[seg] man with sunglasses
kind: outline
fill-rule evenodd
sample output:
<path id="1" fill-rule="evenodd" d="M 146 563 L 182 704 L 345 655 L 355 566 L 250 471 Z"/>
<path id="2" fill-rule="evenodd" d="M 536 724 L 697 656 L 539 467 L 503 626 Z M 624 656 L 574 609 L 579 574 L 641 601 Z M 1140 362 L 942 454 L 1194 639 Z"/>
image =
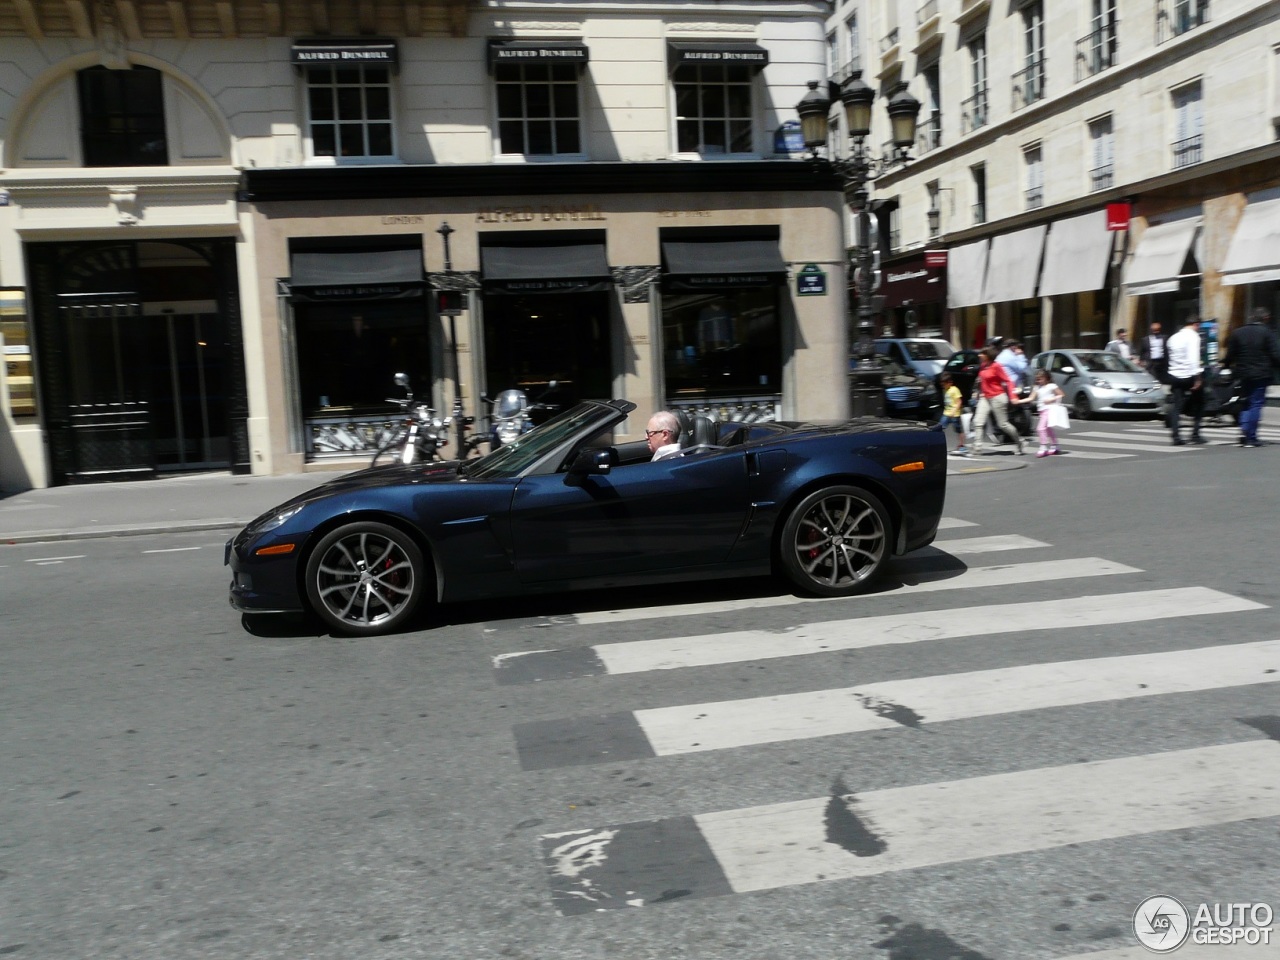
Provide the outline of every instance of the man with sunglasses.
<path id="1" fill-rule="evenodd" d="M 681 448 L 679 443 L 680 425 L 675 415 L 667 411 L 656 412 L 650 419 L 645 432 L 648 445 L 653 454 L 652 461 L 656 461 L 679 455 Z"/>

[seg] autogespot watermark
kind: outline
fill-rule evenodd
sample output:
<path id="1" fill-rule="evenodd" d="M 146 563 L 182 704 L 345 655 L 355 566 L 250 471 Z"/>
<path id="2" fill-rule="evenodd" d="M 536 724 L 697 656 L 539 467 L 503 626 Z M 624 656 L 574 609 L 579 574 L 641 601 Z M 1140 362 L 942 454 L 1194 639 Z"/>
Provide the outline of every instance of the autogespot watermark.
<path id="1" fill-rule="evenodd" d="M 1140 944 L 1154 953 L 1169 953 L 1176 950 L 1189 940 L 1197 944 L 1270 944 L 1274 917 L 1272 908 L 1267 903 L 1200 903 L 1193 914 L 1176 898 L 1165 896 L 1152 896 L 1140 903 L 1133 917 L 1134 932 Z"/>

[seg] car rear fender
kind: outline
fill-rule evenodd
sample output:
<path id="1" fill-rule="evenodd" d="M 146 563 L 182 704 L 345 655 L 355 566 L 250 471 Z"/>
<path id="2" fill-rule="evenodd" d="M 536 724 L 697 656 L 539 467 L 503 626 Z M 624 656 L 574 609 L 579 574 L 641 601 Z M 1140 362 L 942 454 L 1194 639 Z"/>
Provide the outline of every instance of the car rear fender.
<path id="1" fill-rule="evenodd" d="M 296 565 L 298 581 L 299 596 L 306 598 L 305 573 L 310 555 L 318 543 L 333 529 L 351 523 L 371 521 L 394 527 L 409 536 L 422 552 L 424 558 L 430 565 L 430 577 L 435 583 L 435 595 L 437 602 L 442 598 L 443 580 L 440 565 L 436 560 L 437 555 L 433 546 L 418 527 L 399 515 L 375 510 L 357 510 L 336 515 L 316 526 L 306 540 Z"/>

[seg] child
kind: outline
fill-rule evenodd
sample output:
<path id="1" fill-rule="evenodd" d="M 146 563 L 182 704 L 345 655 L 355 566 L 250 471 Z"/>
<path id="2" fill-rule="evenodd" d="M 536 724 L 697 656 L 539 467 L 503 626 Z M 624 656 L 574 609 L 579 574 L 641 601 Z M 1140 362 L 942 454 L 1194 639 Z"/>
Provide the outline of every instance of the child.
<path id="1" fill-rule="evenodd" d="M 960 439 L 959 446 L 952 452 L 956 455 L 966 455 L 968 451 L 966 444 L 966 439 L 962 423 L 962 396 L 960 390 L 953 384 L 951 375 L 943 372 L 938 379 L 943 389 L 943 412 L 941 420 L 941 425 L 944 432 L 950 424 Z"/>
<path id="2" fill-rule="evenodd" d="M 1038 414 L 1037 433 L 1040 440 L 1040 445 L 1037 457 L 1041 458 L 1060 453 L 1057 443 L 1057 436 L 1050 422 L 1051 411 L 1055 405 L 1061 410 L 1064 395 L 1059 386 L 1051 380 L 1047 371 L 1039 368 L 1035 374 L 1035 389 L 1033 395 L 1037 406 Z"/>

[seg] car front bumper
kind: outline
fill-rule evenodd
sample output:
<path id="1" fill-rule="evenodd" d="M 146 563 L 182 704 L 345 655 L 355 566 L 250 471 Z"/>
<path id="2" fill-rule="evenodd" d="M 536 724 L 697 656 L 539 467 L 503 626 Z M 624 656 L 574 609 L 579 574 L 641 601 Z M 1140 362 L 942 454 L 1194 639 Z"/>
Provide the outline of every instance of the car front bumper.
<path id="1" fill-rule="evenodd" d="M 295 613 L 304 609 L 297 589 L 296 564 L 293 555 L 262 558 L 252 558 L 247 551 L 252 541 L 245 540 L 243 532 L 226 542 L 224 549 L 224 565 L 230 567 L 232 576 L 229 586 L 229 603 L 236 610 L 246 613 Z"/>

